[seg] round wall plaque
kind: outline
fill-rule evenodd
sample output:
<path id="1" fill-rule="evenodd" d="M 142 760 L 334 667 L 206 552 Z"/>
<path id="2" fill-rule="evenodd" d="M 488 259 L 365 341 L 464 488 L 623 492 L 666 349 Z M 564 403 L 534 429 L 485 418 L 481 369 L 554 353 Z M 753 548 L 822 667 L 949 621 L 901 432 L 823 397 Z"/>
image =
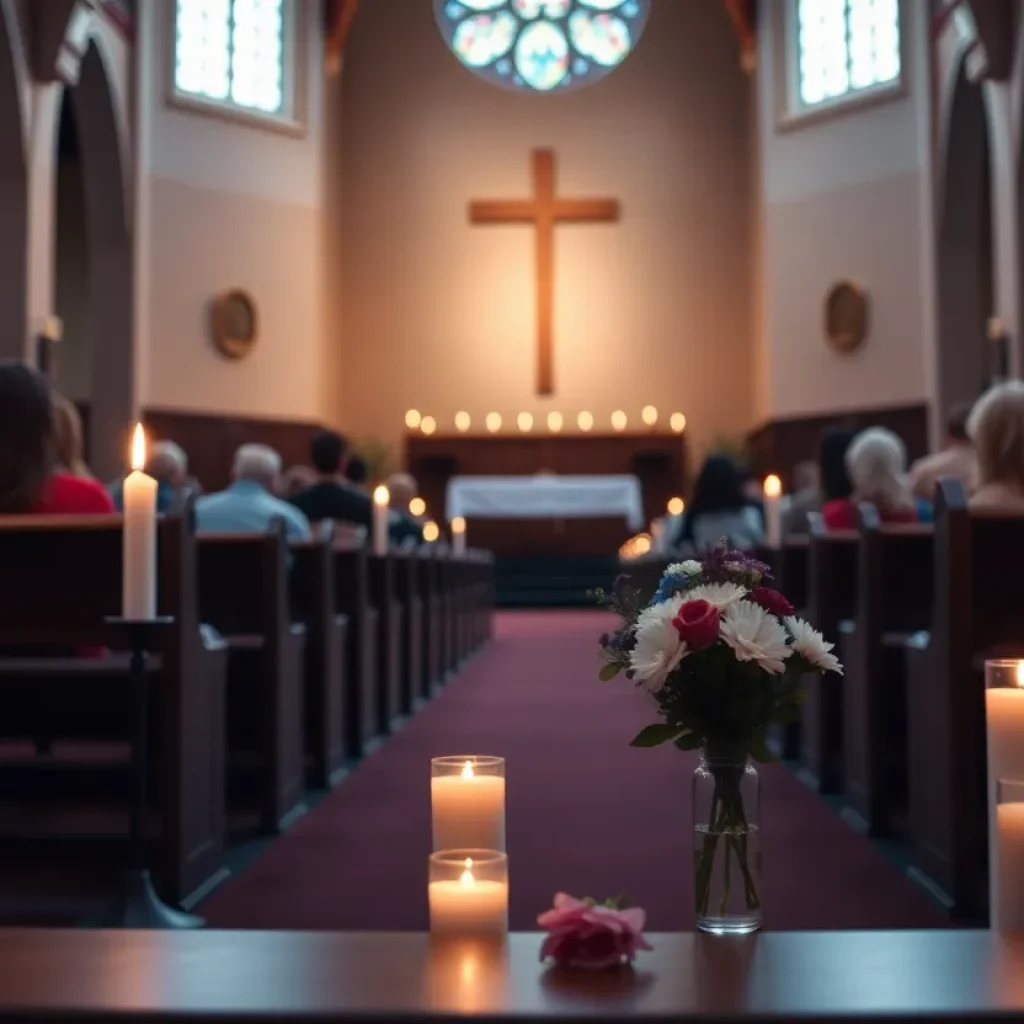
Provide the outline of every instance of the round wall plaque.
<path id="1" fill-rule="evenodd" d="M 211 310 L 211 331 L 215 347 L 225 357 L 232 360 L 240 360 L 247 356 L 255 345 L 258 334 L 258 316 L 255 301 L 247 292 L 239 289 L 230 289 L 220 294 L 214 299 Z"/>
<path id="2" fill-rule="evenodd" d="M 869 306 L 867 293 L 857 284 L 847 279 L 832 285 L 826 295 L 824 306 L 824 325 L 826 342 L 836 351 L 844 354 L 853 352 L 863 344 L 868 332 Z"/>

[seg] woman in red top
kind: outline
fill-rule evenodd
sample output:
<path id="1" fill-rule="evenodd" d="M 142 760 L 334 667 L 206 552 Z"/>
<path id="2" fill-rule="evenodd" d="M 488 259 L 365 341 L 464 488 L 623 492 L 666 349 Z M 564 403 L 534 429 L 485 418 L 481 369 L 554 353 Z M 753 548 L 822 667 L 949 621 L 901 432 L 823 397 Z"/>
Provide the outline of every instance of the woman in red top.
<path id="1" fill-rule="evenodd" d="M 877 508 L 881 521 L 891 523 L 916 523 L 919 518 L 917 506 L 909 487 L 906 474 L 906 451 L 902 441 L 895 433 L 884 428 L 868 428 L 856 436 L 845 453 L 845 463 L 853 490 L 848 498 L 826 502 L 823 508 L 823 520 L 828 529 L 856 529 L 858 524 L 856 510 L 859 502 L 870 502 Z"/>
<path id="2" fill-rule="evenodd" d="M 110 496 L 98 482 L 77 477 L 64 472 L 54 472 L 54 424 L 51 391 L 45 376 L 18 362 L 1 362 L 0 367 L 0 514 L 103 514 L 116 512 Z"/>

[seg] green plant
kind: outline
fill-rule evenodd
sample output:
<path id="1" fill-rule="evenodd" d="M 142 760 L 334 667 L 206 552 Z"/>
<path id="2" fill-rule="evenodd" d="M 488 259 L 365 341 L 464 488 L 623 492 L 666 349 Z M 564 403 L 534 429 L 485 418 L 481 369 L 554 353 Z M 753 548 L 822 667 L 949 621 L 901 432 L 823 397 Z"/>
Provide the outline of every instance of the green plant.
<path id="1" fill-rule="evenodd" d="M 390 474 L 397 468 L 397 461 L 393 446 L 380 438 L 368 437 L 357 440 L 353 445 L 353 451 L 361 457 L 366 463 L 368 472 L 368 484 L 372 487 L 385 481 Z"/>

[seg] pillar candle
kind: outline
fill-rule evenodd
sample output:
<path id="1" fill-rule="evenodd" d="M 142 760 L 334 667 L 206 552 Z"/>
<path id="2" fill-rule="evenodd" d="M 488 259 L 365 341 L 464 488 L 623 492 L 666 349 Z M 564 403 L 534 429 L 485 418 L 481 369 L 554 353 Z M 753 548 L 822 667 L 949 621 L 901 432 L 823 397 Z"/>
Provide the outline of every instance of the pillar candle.
<path id="1" fill-rule="evenodd" d="M 487 774 L 480 768 L 474 768 L 473 759 L 466 759 L 456 774 L 437 774 L 437 764 L 455 760 L 442 758 L 436 759 L 431 784 L 433 849 L 437 851 L 472 848 L 505 851 L 505 780 L 503 775 Z M 501 760 L 487 758 L 488 762 Z"/>
<path id="2" fill-rule="evenodd" d="M 140 423 L 136 425 L 132 447 L 132 472 L 126 477 L 123 487 L 123 579 L 122 614 L 125 619 L 136 621 L 152 619 L 156 614 L 156 517 L 157 481 L 142 471 L 146 460 L 145 436 Z"/>
<path id="3" fill-rule="evenodd" d="M 380 485 L 375 490 L 373 496 L 372 543 L 372 551 L 374 555 L 381 556 L 386 555 L 388 548 L 389 522 L 389 509 L 390 495 L 387 487 Z"/>
<path id="4" fill-rule="evenodd" d="M 763 501 L 765 520 L 765 535 L 766 545 L 770 548 L 780 548 L 782 541 L 782 487 L 780 478 L 773 474 L 765 479 L 763 489 Z"/>
<path id="5" fill-rule="evenodd" d="M 993 900 L 990 909 L 991 928 L 1007 931 L 1024 931 L 1024 803 L 1013 802 L 998 805 L 996 814 Z"/>
<path id="6" fill-rule="evenodd" d="M 477 877 L 472 859 L 468 857 L 458 878 L 433 880 L 428 883 L 428 895 L 431 933 L 438 934 L 502 935 L 508 928 L 508 880 L 497 880 Z"/>
<path id="7" fill-rule="evenodd" d="M 458 557 L 466 554 L 466 521 L 463 517 L 459 516 L 452 519 L 451 523 L 452 543 L 452 554 Z"/>

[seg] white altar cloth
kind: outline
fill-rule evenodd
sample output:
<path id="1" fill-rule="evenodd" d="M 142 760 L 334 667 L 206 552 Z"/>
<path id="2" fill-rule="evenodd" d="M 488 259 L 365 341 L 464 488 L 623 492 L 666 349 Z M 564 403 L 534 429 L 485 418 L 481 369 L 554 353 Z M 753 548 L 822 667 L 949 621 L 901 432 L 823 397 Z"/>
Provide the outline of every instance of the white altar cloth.
<path id="1" fill-rule="evenodd" d="M 640 482 L 634 475 L 562 476 L 538 474 L 527 476 L 471 476 L 453 477 L 447 485 L 446 508 L 448 517 L 483 518 L 577 518 L 622 517 L 631 530 L 640 530 L 645 526 Z"/>

